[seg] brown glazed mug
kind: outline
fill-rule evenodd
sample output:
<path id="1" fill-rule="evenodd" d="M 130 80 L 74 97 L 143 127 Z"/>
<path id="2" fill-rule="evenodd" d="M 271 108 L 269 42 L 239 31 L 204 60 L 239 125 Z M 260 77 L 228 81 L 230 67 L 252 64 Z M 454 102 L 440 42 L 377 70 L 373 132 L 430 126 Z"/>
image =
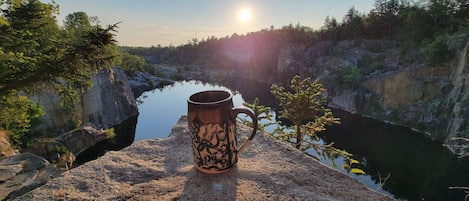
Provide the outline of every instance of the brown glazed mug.
<path id="1" fill-rule="evenodd" d="M 257 130 L 257 118 L 251 109 L 244 107 L 234 107 L 232 99 L 233 95 L 228 91 L 216 90 L 204 91 L 191 95 L 188 100 L 188 125 L 192 140 L 192 146 L 194 157 L 194 165 L 200 172 L 211 174 L 222 173 L 235 165 L 238 160 L 238 156 L 251 141 L 255 135 Z M 241 113 L 246 114 L 252 118 L 254 130 L 248 139 L 238 148 L 236 136 L 236 116 Z"/>

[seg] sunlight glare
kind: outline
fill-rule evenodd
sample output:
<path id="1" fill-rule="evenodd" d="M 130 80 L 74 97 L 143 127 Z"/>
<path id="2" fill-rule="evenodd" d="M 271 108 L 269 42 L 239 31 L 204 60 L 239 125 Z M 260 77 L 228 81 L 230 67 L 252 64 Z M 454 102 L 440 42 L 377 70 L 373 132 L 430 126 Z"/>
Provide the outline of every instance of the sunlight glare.
<path id="1" fill-rule="evenodd" d="M 251 17 L 251 13 L 249 9 L 245 8 L 244 8 L 240 10 L 239 13 L 239 18 L 241 22 L 245 22 L 249 21 Z"/>

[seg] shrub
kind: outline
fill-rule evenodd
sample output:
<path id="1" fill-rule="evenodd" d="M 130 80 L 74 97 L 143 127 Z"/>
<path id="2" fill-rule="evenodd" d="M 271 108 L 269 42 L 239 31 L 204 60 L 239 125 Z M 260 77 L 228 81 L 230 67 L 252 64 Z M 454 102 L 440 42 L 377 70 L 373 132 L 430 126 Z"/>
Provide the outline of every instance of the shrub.
<path id="1" fill-rule="evenodd" d="M 380 70 L 384 69 L 384 64 L 381 62 L 377 61 L 373 61 L 371 65 L 371 68 L 373 71 Z"/>
<path id="2" fill-rule="evenodd" d="M 426 56 L 427 62 L 430 65 L 435 65 L 440 64 L 448 60 L 449 56 L 448 45 L 448 35 L 446 34 L 443 34 L 436 36 L 434 40 L 429 42 L 428 40 L 423 43 L 427 43 L 424 48 L 424 55 Z"/>
<path id="3" fill-rule="evenodd" d="M 116 134 L 115 135 L 115 131 L 114 128 L 110 128 L 105 130 L 106 136 L 108 139 L 113 138 L 114 138 Z"/>
<path id="4" fill-rule="evenodd" d="M 40 118 L 45 114 L 40 106 L 31 101 L 28 97 L 22 96 L 15 92 L 13 92 L 6 96 L 2 96 L 0 99 L 0 108 L 2 108 L 0 111 L 0 129 L 3 130 L 7 130 L 11 132 L 10 139 L 13 145 L 19 148 L 24 148 L 28 146 L 28 137 L 26 134 L 30 132 L 31 127 L 40 123 Z"/>

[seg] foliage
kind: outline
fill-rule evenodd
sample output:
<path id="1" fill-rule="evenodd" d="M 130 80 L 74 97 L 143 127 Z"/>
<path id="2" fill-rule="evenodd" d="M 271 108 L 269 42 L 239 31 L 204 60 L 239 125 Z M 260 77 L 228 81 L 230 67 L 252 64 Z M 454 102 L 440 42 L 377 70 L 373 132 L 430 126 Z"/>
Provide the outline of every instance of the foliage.
<path id="1" fill-rule="evenodd" d="M 87 86 L 92 73 L 106 66 L 113 59 L 106 48 L 106 46 L 116 43 L 113 33 L 118 25 L 111 25 L 106 28 L 96 25 L 83 29 L 79 35 L 77 30 L 68 28 L 76 26 L 70 26 L 60 30 L 55 19 L 56 6 L 49 4 L 44 4 L 37 0 L 13 1 L 2 2 L 2 7 L 5 7 L 2 18 L 8 21 L 0 26 L 0 72 L 0 95 L 4 95 L 11 90 L 30 90 L 35 88 L 40 83 L 57 83 L 57 81 L 65 81 L 70 83 L 74 86 Z M 82 35 L 80 38 L 70 36 Z"/>
<path id="2" fill-rule="evenodd" d="M 115 131 L 115 129 L 114 128 L 110 128 L 105 130 L 106 136 L 108 139 L 113 138 L 116 136 Z"/>
<path id="3" fill-rule="evenodd" d="M 360 13 L 353 6 L 345 13 L 341 20 L 340 16 L 327 16 L 322 27 L 317 31 L 309 27 L 292 24 L 278 28 L 272 27 L 243 35 L 234 34 L 220 38 L 214 36 L 198 39 L 196 38 L 186 44 L 175 46 L 171 45 L 166 47 L 160 45 L 148 48 L 126 48 L 130 53 L 148 58 L 150 63 L 191 64 L 221 68 L 229 70 L 235 68 L 240 71 L 249 68 L 249 72 L 252 76 L 267 79 L 272 75 L 281 78 L 284 74 L 278 74 L 271 69 L 277 65 L 279 56 L 283 48 L 291 44 L 302 44 L 307 47 L 316 45 L 319 50 L 323 47 L 320 42 L 333 42 L 345 40 L 375 39 L 382 40 L 397 40 L 402 52 L 408 52 L 412 53 L 416 50 L 426 47 L 429 43 L 434 43 L 428 50 L 441 50 L 442 41 L 437 35 L 444 34 L 450 35 L 467 29 L 469 18 L 469 5 L 466 0 L 401 1 L 397 0 L 376 0 L 373 9 L 368 13 Z M 438 54 L 438 51 L 428 51 L 431 55 L 435 56 L 448 54 Z M 410 59 L 419 57 L 410 55 Z M 411 62 L 417 59 L 407 60 Z"/>
<path id="4" fill-rule="evenodd" d="M 342 82 L 353 86 L 357 86 L 360 82 L 362 78 L 362 74 L 359 69 L 355 66 L 351 66 L 353 67 L 344 68 L 346 69 L 344 73 L 341 77 Z"/>
<path id="5" fill-rule="evenodd" d="M 382 62 L 374 61 L 371 63 L 371 67 L 372 71 L 380 70 L 384 69 L 384 64 Z"/>
<path id="6" fill-rule="evenodd" d="M 6 96 L 0 96 L 0 108 L 2 108 L 0 111 L 0 130 L 8 130 L 11 132 L 10 139 L 12 144 L 20 148 L 28 147 L 28 142 L 26 134 L 30 132 L 30 127 L 39 123 L 40 123 L 40 119 L 44 114 L 42 107 L 39 106 L 31 101 L 25 96 L 20 95 L 16 92 L 12 92 Z"/>
<path id="7" fill-rule="evenodd" d="M 141 71 L 145 71 L 145 67 L 147 66 L 145 59 L 139 56 L 130 54 L 127 52 L 122 52 L 121 55 L 122 58 L 120 63 L 120 67 L 126 71 L 131 75 L 135 75 L 136 72 Z"/>
<path id="8" fill-rule="evenodd" d="M 56 145 L 55 147 L 55 151 L 60 154 L 65 154 L 70 152 L 66 146 L 62 145 Z"/>
<path id="9" fill-rule="evenodd" d="M 280 117 L 285 118 L 292 121 L 295 126 L 295 133 L 287 133 L 280 138 L 294 143 L 296 148 L 304 150 L 310 147 L 314 147 L 313 140 L 318 138 L 316 134 L 326 129 L 325 126 L 328 126 L 340 123 L 339 119 L 333 116 L 331 110 L 325 107 L 327 98 L 323 95 L 326 91 L 319 82 L 318 80 L 311 82 L 310 77 L 303 80 L 297 75 L 292 78 L 290 88 L 291 92 L 287 91 L 284 87 L 278 86 L 274 84 L 271 88 L 271 92 L 277 99 L 282 109 L 280 112 Z"/>
<path id="10" fill-rule="evenodd" d="M 343 165 L 342 168 L 343 169 L 345 169 L 350 172 L 356 174 L 367 174 L 364 171 L 359 168 L 354 167 L 355 165 L 360 164 L 360 162 L 356 160 L 352 159 L 347 159 L 348 163 Z"/>
<path id="11" fill-rule="evenodd" d="M 331 159 L 333 165 L 335 166 L 335 159 L 341 156 L 345 158 L 345 160 L 350 162 L 349 166 L 343 168 L 355 174 L 365 174 L 362 170 L 356 167 L 352 167 L 356 160 L 352 159 L 352 154 L 334 147 L 334 143 L 326 144 L 319 143 L 320 138 L 316 134 L 321 131 L 325 130 L 325 126 L 340 123 L 338 118 L 333 117 L 331 111 L 324 107 L 325 99 L 323 95 L 325 89 L 316 81 L 311 84 L 310 77 L 301 81 L 299 76 L 294 76 L 291 81 L 291 88 L 295 93 L 286 92 L 284 88 L 272 84 L 272 92 L 280 102 L 280 105 L 284 108 L 281 112 L 280 117 L 286 118 L 294 123 L 293 128 L 282 125 L 282 122 L 273 122 L 270 108 L 260 105 L 257 97 L 252 104 L 244 103 L 243 105 L 252 109 L 260 121 L 267 120 L 268 123 L 264 125 L 259 124 L 259 130 L 264 130 L 265 126 L 276 125 L 275 129 L 271 134 L 277 139 L 295 144 L 296 148 L 304 151 L 311 148 L 315 150 L 319 155 L 325 158 Z M 247 125 L 252 126 L 251 122 L 241 119 L 241 122 Z"/>
<path id="12" fill-rule="evenodd" d="M 111 46 L 115 45 L 114 33 L 118 24 L 110 25 L 104 28 L 97 24 L 92 24 L 97 22 L 96 18 L 89 17 L 83 12 L 77 12 L 66 17 L 63 28 L 59 27 L 56 18 L 59 6 L 53 2 L 49 4 L 43 3 L 38 0 L 16 0 L 12 1 L 0 1 L 0 65 L 0 104 L 4 114 L 0 120 L 2 129 L 12 130 L 12 142 L 18 146 L 26 146 L 26 136 L 35 120 L 44 114 L 39 106 L 34 105 L 25 95 L 39 91 L 46 84 L 51 84 L 61 98 L 60 105 L 69 114 L 70 120 L 75 126 L 80 123 L 80 117 L 75 108 L 80 93 L 91 85 L 91 75 L 101 69 L 110 66 L 114 57 Z"/>
<path id="13" fill-rule="evenodd" d="M 427 58 L 428 64 L 433 65 L 441 64 L 442 62 L 447 61 L 449 57 L 448 44 L 448 35 L 444 34 L 440 35 L 438 35 L 435 39 L 427 44 L 424 49 L 424 53 Z"/>
<path id="14" fill-rule="evenodd" d="M 265 127 L 266 127 L 277 124 L 273 121 L 273 116 L 271 112 L 271 108 L 265 106 L 259 105 L 259 98 L 255 98 L 254 102 L 251 104 L 247 102 L 243 102 L 243 106 L 247 107 L 253 110 L 254 113 L 258 120 L 258 130 L 262 132 L 265 132 Z M 242 118 L 239 118 L 241 122 L 242 123 L 248 126 L 253 127 L 253 123 L 252 122 Z M 261 123 L 263 120 L 268 122 L 265 124 Z"/>

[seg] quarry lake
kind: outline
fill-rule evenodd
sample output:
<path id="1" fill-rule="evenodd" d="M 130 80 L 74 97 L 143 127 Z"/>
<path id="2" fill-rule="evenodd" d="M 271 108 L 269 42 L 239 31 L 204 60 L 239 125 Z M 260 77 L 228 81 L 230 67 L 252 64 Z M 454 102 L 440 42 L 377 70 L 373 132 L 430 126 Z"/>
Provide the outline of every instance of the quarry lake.
<path id="1" fill-rule="evenodd" d="M 341 119 L 341 125 L 329 127 L 322 135 L 322 143 L 329 143 L 334 142 L 334 146 L 353 154 L 353 158 L 361 163 L 357 166 L 366 172 L 366 175 L 356 175 L 341 168 L 344 163 L 345 159 L 340 157 L 332 159 L 319 155 L 313 150 L 307 150 L 306 152 L 326 164 L 334 167 L 338 170 L 355 178 L 370 188 L 387 194 L 400 200 L 464 200 L 464 192 L 457 190 L 449 190 L 448 187 L 463 186 L 469 186 L 469 160 L 459 159 L 439 143 L 431 140 L 423 134 L 415 132 L 407 128 L 388 124 L 338 110 L 333 110 L 334 115 Z M 230 90 L 234 95 L 234 106 L 240 106 L 244 101 L 251 102 L 258 96 L 262 105 L 274 107 L 274 99 L 270 92 L 270 86 L 253 81 L 245 80 L 234 82 L 229 82 L 221 84 L 211 84 L 198 81 L 181 81 L 169 86 L 144 93 L 139 99 L 139 114 L 135 131 L 135 141 L 156 138 L 166 138 L 181 115 L 185 115 L 187 111 L 187 99 L 191 94 L 201 91 L 215 89 Z"/>

